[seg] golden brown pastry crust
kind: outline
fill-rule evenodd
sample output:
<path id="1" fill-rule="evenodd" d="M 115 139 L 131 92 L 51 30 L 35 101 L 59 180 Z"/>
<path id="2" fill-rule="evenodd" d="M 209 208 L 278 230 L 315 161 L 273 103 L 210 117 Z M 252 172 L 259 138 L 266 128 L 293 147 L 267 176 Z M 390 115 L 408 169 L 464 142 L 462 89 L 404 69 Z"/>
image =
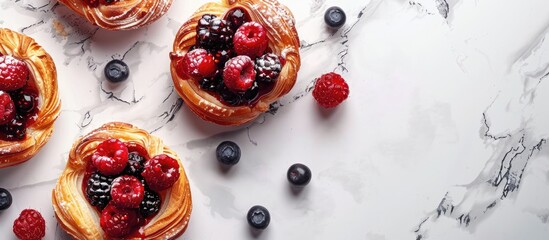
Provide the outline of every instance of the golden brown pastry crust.
<path id="1" fill-rule="evenodd" d="M 54 121 L 57 119 L 60 109 L 60 101 L 58 97 L 57 77 L 55 64 L 49 54 L 31 38 L 22 34 L 4 28 L 0 28 L 0 53 L 4 55 L 11 55 L 22 60 L 28 65 L 31 75 L 28 81 L 33 81 L 39 93 L 39 112 L 36 120 L 32 125 L 27 128 L 27 135 L 25 139 L 18 141 L 6 141 L 0 140 L 0 168 L 12 166 L 26 161 L 35 155 L 48 140 L 52 134 Z"/>
<path id="2" fill-rule="evenodd" d="M 106 5 L 101 4 L 96 7 L 91 7 L 82 0 L 57 0 L 59 1 L 80 15 L 84 17 L 93 24 L 106 29 L 113 30 L 126 30 L 135 29 L 146 25 L 156 20 L 166 13 L 170 6 L 173 0 L 122 0 Z"/>
<path id="3" fill-rule="evenodd" d="M 239 125 L 247 123 L 269 109 L 270 104 L 289 92 L 294 85 L 297 77 L 297 73 L 300 67 L 299 40 L 295 25 L 294 18 L 290 10 L 275 0 L 223 0 L 218 3 L 211 2 L 204 5 L 195 12 L 189 20 L 181 27 L 176 36 L 173 47 L 173 53 L 182 57 L 195 43 L 197 21 L 205 14 L 211 14 L 222 17 L 229 9 L 236 7 L 243 7 L 250 15 L 252 20 L 260 23 L 266 28 L 269 41 L 269 47 L 273 53 L 283 57 L 286 61 L 275 85 L 271 91 L 261 97 L 254 106 L 227 106 L 199 87 L 197 81 L 183 78 L 177 74 L 176 68 L 177 60 L 172 58 L 171 65 L 171 73 L 175 88 L 184 101 L 195 114 L 208 121 L 223 125 Z"/>
<path id="4" fill-rule="evenodd" d="M 86 169 L 87 164 L 86 159 L 90 159 L 98 144 L 107 139 L 116 138 L 124 142 L 135 142 L 145 147 L 150 155 L 167 154 L 180 162 L 180 177 L 172 187 L 161 192 L 165 194 L 160 211 L 147 225 L 143 226 L 143 239 L 172 239 L 182 234 L 185 230 L 189 222 L 192 206 L 192 201 L 189 183 L 181 163 L 175 152 L 171 150 L 158 138 L 129 124 L 117 122 L 113 122 L 104 125 L 77 140 L 71 149 L 66 167 L 59 179 L 52 193 L 52 200 L 55 213 L 59 223 L 67 233 L 76 239 L 108 239 L 99 225 L 100 213 L 87 201 L 82 189 L 82 182 Z"/>

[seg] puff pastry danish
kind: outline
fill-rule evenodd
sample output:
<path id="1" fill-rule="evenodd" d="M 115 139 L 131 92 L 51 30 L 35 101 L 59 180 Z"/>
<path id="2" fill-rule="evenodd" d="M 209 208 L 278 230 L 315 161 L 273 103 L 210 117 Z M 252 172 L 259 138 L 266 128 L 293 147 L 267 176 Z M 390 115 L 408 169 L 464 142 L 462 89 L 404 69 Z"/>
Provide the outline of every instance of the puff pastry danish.
<path id="1" fill-rule="evenodd" d="M 57 76 L 55 64 L 49 54 L 31 38 L 8 29 L 0 28 L 0 68 L 2 73 L 0 77 L 0 168 L 11 166 L 24 162 L 34 156 L 50 138 L 53 130 L 53 125 L 59 114 L 60 108 L 60 101 L 58 97 Z"/>
<path id="2" fill-rule="evenodd" d="M 223 0 L 219 2 L 210 2 L 199 8 L 188 21 L 183 24 L 176 36 L 171 55 L 171 73 L 175 88 L 178 93 L 193 112 L 203 119 L 222 125 L 240 125 L 251 121 L 264 112 L 268 110 L 271 104 L 291 90 L 295 83 L 300 66 L 299 41 L 294 19 L 290 10 L 275 0 Z M 228 65 L 236 66 L 237 70 L 244 63 L 242 74 L 247 74 L 252 80 L 241 86 L 228 81 L 226 70 Z M 256 37 L 263 42 L 262 34 L 266 35 L 266 47 L 258 47 L 259 51 L 250 52 L 239 46 L 238 39 L 242 40 L 243 36 Z M 215 72 L 209 68 L 210 57 L 215 62 L 218 68 Z M 252 67 L 247 68 L 246 65 L 250 65 L 250 58 Z M 244 25 L 253 25 L 244 29 Z M 256 40 L 250 38 L 250 43 Z M 206 53 L 199 49 L 206 49 Z M 259 81 L 261 74 L 263 81 Z M 192 68 L 198 64 L 198 68 Z"/>
<path id="3" fill-rule="evenodd" d="M 59 1 L 80 15 L 84 17 L 93 24 L 105 29 L 114 30 L 126 30 L 139 28 L 156 20 L 166 13 L 170 6 L 173 0 L 57 0 Z"/>
<path id="4" fill-rule="evenodd" d="M 109 239 L 113 238 L 136 239 L 173 239 L 183 234 L 189 222 L 192 206 L 190 186 L 180 161 L 175 153 L 163 144 L 160 139 L 151 135 L 145 131 L 126 123 L 114 122 L 104 125 L 77 140 L 71 149 L 66 167 L 52 193 L 52 200 L 55 213 L 59 223 L 66 232 L 76 239 Z M 156 169 L 164 174 L 179 175 L 170 187 L 157 185 L 153 185 L 154 181 L 166 177 L 167 175 L 150 178 L 146 172 Z M 128 160 L 127 165 L 121 166 L 124 170 L 116 175 L 111 172 L 103 175 L 103 170 L 111 171 L 119 167 L 108 162 L 100 162 L 106 158 L 115 158 L 123 155 Z M 153 160 L 158 158 L 170 159 L 176 163 L 176 169 L 167 170 L 171 167 L 163 162 L 159 165 L 154 165 Z M 105 155 L 105 151 L 117 146 L 127 146 L 126 155 L 120 153 L 120 149 Z M 123 181 L 133 178 L 133 185 L 124 185 Z M 132 198 L 127 196 L 141 197 L 137 202 L 131 203 Z M 143 195 L 143 188 L 145 193 L 144 197 L 136 193 L 138 189 Z M 151 191 L 157 192 L 152 196 L 147 194 Z M 140 171 L 138 165 L 143 164 L 143 159 L 145 162 Z M 120 232 L 120 228 L 126 228 L 126 232 Z M 121 220 L 121 216 L 131 219 Z"/>

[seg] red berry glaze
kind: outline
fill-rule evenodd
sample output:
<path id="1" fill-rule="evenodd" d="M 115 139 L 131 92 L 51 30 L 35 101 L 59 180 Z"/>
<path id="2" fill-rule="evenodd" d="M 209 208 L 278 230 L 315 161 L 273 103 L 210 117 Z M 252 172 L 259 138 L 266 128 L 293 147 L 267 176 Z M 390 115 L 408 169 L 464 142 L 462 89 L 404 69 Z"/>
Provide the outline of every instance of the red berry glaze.
<path id="1" fill-rule="evenodd" d="M 125 175 L 117 178 L 113 180 L 111 188 L 111 198 L 112 204 L 122 208 L 139 208 L 139 206 L 144 197 L 144 186 L 139 179 L 133 176 Z"/>
<path id="2" fill-rule="evenodd" d="M 179 61 L 178 66 L 180 73 L 185 74 L 182 76 L 188 76 L 199 79 L 205 77 L 210 77 L 215 75 L 217 68 L 213 55 L 209 53 L 203 49 L 194 49 L 186 54 L 183 59 Z"/>
<path id="3" fill-rule="evenodd" d="M 13 228 L 14 233 L 19 239 L 24 240 L 37 240 L 42 239 L 45 235 L 45 221 L 41 214 L 37 211 L 33 209 L 26 209 L 21 212 L 19 217 L 14 221 Z"/>
<path id="4" fill-rule="evenodd" d="M 332 108 L 337 106 L 347 98 L 349 94 L 349 89 L 348 85 L 342 77 L 338 74 L 331 72 L 321 76 L 316 81 L 314 89 L 312 93 L 318 104 L 325 108 Z"/>
<path id="5" fill-rule="evenodd" d="M 133 229 L 137 226 L 139 222 L 138 217 L 138 212 L 134 209 L 117 208 L 115 205 L 109 204 L 103 210 L 101 214 L 100 221 L 100 225 L 103 230 L 108 236 L 113 237 L 123 237 L 131 233 Z"/>
<path id="6" fill-rule="evenodd" d="M 29 69 L 25 62 L 8 55 L 0 56 L 0 90 L 7 91 L 12 91 L 21 88 L 26 85 L 29 74 Z"/>
<path id="7" fill-rule="evenodd" d="M 141 175 L 143 176 L 150 189 L 157 191 L 163 190 L 168 188 L 172 186 L 178 179 L 180 175 L 179 170 L 179 165 L 178 161 L 165 154 L 162 154 L 155 156 L 146 162 L 144 166 L 144 170 Z"/>
<path id="8" fill-rule="evenodd" d="M 124 143 L 117 139 L 108 139 L 99 144 L 91 159 L 94 166 L 103 174 L 109 176 L 118 174 L 124 170 L 128 161 L 128 149 Z"/>
<path id="9" fill-rule="evenodd" d="M 256 22 L 246 22 L 240 26 L 233 37 L 233 41 L 234 49 L 238 55 L 245 55 L 255 59 L 255 57 L 263 55 L 268 45 L 268 39 L 264 27 L 260 24 Z"/>
<path id="10" fill-rule="evenodd" d="M 14 103 L 8 93 L 0 90 L 0 125 L 6 124 L 10 122 L 14 119 L 15 115 L 16 112 Z"/>
<path id="11" fill-rule="evenodd" d="M 247 56 L 238 56 L 231 59 L 225 64 L 225 68 L 223 72 L 223 78 L 224 82 L 228 89 L 234 92 L 244 92 L 252 87 L 256 76 L 256 72 L 254 68 L 254 64 L 251 58 Z"/>

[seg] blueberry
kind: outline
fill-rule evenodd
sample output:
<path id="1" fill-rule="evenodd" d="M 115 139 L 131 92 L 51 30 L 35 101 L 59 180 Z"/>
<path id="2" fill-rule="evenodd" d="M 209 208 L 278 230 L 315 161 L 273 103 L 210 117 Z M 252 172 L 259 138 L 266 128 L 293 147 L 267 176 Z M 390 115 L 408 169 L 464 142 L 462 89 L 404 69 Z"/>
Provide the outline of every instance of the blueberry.
<path id="1" fill-rule="evenodd" d="M 9 191 L 3 188 L 0 188 L 0 210 L 5 210 L 11 206 L 12 202 L 12 197 Z"/>
<path id="2" fill-rule="evenodd" d="M 106 66 L 104 70 L 104 74 L 107 80 L 114 83 L 121 82 L 127 79 L 129 75 L 129 69 L 127 65 L 127 64 L 120 60 L 115 59 L 115 60 L 110 61 Z"/>
<path id="3" fill-rule="evenodd" d="M 225 141 L 221 143 L 217 146 L 216 153 L 217 160 L 223 164 L 228 165 L 234 165 L 238 163 L 240 159 L 241 153 L 239 146 L 235 143 L 231 141 Z"/>
<path id="4" fill-rule="evenodd" d="M 289 182 L 295 186 L 304 186 L 308 184 L 310 182 L 312 174 L 310 169 L 305 165 L 303 164 L 297 163 L 290 166 L 290 167 L 287 172 L 287 178 Z"/>
<path id="5" fill-rule="evenodd" d="M 270 213 L 265 207 L 258 205 L 255 206 L 251 207 L 247 215 L 247 220 L 250 226 L 256 229 L 266 229 L 270 222 Z"/>
<path id="6" fill-rule="evenodd" d="M 324 19 L 327 25 L 332 28 L 339 28 L 345 24 L 346 18 L 345 12 L 339 7 L 334 6 L 327 9 L 324 16 Z"/>

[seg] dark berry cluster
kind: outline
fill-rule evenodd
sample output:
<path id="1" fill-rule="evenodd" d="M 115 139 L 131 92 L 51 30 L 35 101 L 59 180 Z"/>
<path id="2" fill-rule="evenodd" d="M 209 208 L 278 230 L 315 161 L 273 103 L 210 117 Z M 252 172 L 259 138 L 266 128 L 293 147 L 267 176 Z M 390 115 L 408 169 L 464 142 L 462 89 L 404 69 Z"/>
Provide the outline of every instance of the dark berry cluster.
<path id="1" fill-rule="evenodd" d="M 179 178 L 179 162 L 168 155 L 162 154 L 150 158 L 145 148 L 138 144 L 131 142 L 123 142 L 117 139 L 109 139 L 100 143 L 91 157 L 91 165 L 86 176 L 89 176 L 84 191 L 90 204 L 97 207 L 101 213 L 100 224 L 105 233 L 112 237 L 124 237 L 137 228 L 145 221 L 141 221 L 152 216 L 160 210 L 161 204 L 161 197 L 158 192 L 171 187 Z"/>

